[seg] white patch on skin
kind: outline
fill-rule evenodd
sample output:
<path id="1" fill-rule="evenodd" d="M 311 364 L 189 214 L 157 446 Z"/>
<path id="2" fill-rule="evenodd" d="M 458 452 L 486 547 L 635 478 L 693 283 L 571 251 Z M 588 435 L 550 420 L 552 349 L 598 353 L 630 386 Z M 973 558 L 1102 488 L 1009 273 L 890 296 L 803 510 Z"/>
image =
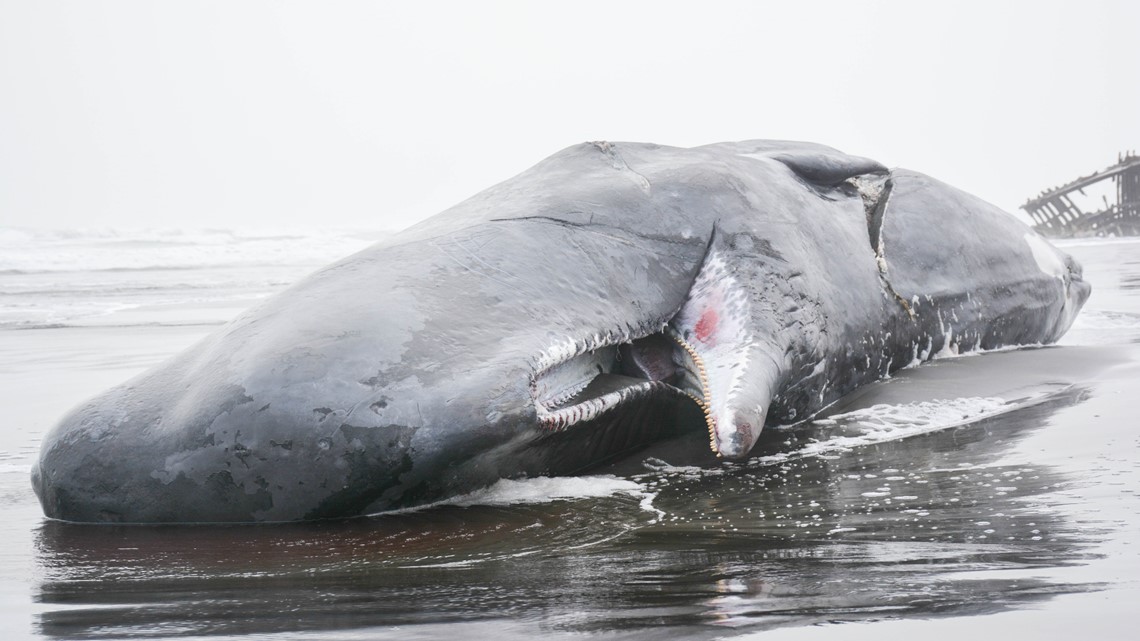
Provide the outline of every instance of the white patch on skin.
<path id="1" fill-rule="evenodd" d="M 933 346 L 933 338 L 927 335 L 926 340 L 926 346 L 921 349 L 918 342 L 912 343 L 912 360 L 904 368 L 913 368 L 918 366 L 931 358 L 931 353 Z"/>
<path id="2" fill-rule="evenodd" d="M 812 372 L 808 378 L 814 377 L 819 375 L 823 373 L 826 369 L 827 362 L 826 359 L 821 359 L 813 368 Z"/>
<path id="3" fill-rule="evenodd" d="M 760 152 L 755 153 L 743 153 L 735 154 L 739 157 L 768 161 L 772 161 L 774 159 L 770 155 Z"/>
<path id="4" fill-rule="evenodd" d="M 953 342 L 953 330 L 952 326 L 949 326 L 945 333 L 945 341 L 942 349 L 933 358 L 947 358 L 959 355 L 959 346 Z"/>
<path id="5" fill-rule="evenodd" d="M 1062 252 L 1051 245 L 1036 233 L 1027 233 L 1024 237 L 1031 250 L 1034 258 L 1042 272 L 1057 279 L 1061 284 L 1063 299 L 1061 314 L 1056 325 L 1059 330 L 1054 339 L 1070 327 L 1080 309 L 1076 301 L 1074 292 L 1070 286 L 1071 282 L 1068 268 L 1064 260 Z"/>
<path id="6" fill-rule="evenodd" d="M 1036 233 L 1025 233 L 1024 238 L 1040 270 L 1047 275 L 1063 280 L 1068 271 L 1058 251 Z"/>

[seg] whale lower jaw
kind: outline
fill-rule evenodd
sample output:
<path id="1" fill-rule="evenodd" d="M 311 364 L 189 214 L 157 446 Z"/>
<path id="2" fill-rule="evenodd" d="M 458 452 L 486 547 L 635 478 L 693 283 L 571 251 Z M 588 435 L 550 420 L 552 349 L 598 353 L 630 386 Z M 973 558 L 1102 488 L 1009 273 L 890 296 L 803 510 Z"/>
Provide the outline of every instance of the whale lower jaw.
<path id="1" fill-rule="evenodd" d="M 688 402 L 701 411 L 704 425 L 708 431 L 710 448 L 716 456 L 736 459 L 746 457 L 763 426 L 771 384 L 769 373 L 750 368 L 750 360 L 756 356 L 757 345 L 750 332 L 751 310 L 745 293 L 725 261 L 711 245 L 683 306 L 667 321 L 656 325 L 658 331 L 614 332 L 551 348 L 540 361 L 544 366 L 532 379 L 531 388 L 537 421 L 543 429 L 559 431 L 599 420 L 631 404 Z M 639 432 L 642 426 L 630 426 Z"/>
<path id="2" fill-rule="evenodd" d="M 544 430 L 559 432 L 621 418 L 627 428 L 639 433 L 654 427 L 630 423 L 633 406 L 660 405 L 676 408 L 681 403 L 697 410 L 681 428 L 694 428 L 702 423 L 708 431 L 711 451 L 719 457 L 740 458 L 746 454 L 763 424 L 756 425 L 755 432 L 745 435 L 748 442 L 730 453 L 722 452 L 720 425 L 736 416 L 732 396 L 722 397 L 715 379 L 718 372 L 734 372 L 739 369 L 741 350 L 707 350 L 699 342 L 687 340 L 682 332 L 671 324 L 661 332 L 627 342 L 605 345 L 579 353 L 534 376 L 531 387 L 537 424 Z M 661 420 L 656 412 L 642 408 L 643 420 Z M 741 430 L 735 423 L 729 429 Z"/>

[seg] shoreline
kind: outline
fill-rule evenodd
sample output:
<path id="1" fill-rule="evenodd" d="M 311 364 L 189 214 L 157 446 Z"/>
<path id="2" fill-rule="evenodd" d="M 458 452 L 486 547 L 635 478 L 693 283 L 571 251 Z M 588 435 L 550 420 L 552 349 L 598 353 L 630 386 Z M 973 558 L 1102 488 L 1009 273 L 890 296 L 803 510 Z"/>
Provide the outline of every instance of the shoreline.
<path id="1" fill-rule="evenodd" d="M 9 427 L 0 431 L 0 504 L 9 516 L 0 527 L 0 621 L 17 638 L 114 638 L 193 633 L 223 640 L 275 635 L 302 638 L 455 636 L 465 629 L 492 631 L 503 639 L 545 636 L 711 639 L 739 632 L 749 639 L 872 639 L 1015 635 L 1055 638 L 1077 634 L 1119 639 L 1140 590 L 1140 548 L 1128 538 L 1140 525 L 1140 439 L 1132 428 L 1140 378 L 1140 289 L 1129 287 L 1137 242 L 1092 246 L 1086 271 L 1098 283 L 1089 307 L 1059 346 L 994 352 L 935 361 L 855 391 L 831 411 L 856 411 L 877 405 L 916 407 L 937 398 L 1047 399 L 930 432 L 747 466 L 641 471 L 637 496 L 616 492 L 553 498 L 570 487 L 556 479 L 529 487 L 548 499 L 457 506 L 336 523 L 233 527 L 149 527 L 77 526 L 44 520 L 27 474 L 44 434 L 71 408 L 208 335 L 241 309 L 224 303 L 157 306 L 64 328 L 0 330 L 0 404 L 8 409 Z M 473 622 L 502 607 L 514 616 Z M 579 630 L 564 623 L 584 617 L 595 626 Z M 888 411 L 882 419 L 911 420 Z M 884 499 L 881 483 L 896 484 Z M 660 616 L 676 623 L 654 628 Z"/>

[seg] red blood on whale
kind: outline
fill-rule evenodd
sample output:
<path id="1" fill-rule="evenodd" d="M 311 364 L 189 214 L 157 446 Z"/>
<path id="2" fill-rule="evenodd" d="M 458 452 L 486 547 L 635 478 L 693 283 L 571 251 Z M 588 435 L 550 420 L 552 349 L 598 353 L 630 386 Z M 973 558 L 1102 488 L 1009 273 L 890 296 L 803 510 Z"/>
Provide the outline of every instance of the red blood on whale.
<path id="1" fill-rule="evenodd" d="M 695 327 L 696 337 L 702 342 L 709 343 L 711 338 L 716 329 L 719 318 L 716 310 L 712 308 L 708 308 L 702 314 Z"/>

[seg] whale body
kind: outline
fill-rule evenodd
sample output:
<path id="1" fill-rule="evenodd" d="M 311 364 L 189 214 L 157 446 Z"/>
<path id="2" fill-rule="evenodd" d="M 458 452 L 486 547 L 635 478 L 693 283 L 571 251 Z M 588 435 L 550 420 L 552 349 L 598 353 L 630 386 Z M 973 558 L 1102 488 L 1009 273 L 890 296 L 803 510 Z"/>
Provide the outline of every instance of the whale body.
<path id="1" fill-rule="evenodd" d="M 193 347 L 73 410 L 46 436 L 31 479 L 47 517 L 69 521 L 138 523 L 284 521 L 354 516 L 426 504 L 510 478 L 578 473 L 675 434 L 707 430 L 711 452 L 730 460 L 747 457 L 763 425 L 802 422 L 857 387 L 941 353 L 1054 342 L 1066 331 L 1091 291 L 1077 263 L 1006 212 L 930 177 L 809 143 L 747 140 L 685 149 L 648 144 L 595 142 L 573 146 L 456 206 L 314 274 L 242 314 Z"/>

